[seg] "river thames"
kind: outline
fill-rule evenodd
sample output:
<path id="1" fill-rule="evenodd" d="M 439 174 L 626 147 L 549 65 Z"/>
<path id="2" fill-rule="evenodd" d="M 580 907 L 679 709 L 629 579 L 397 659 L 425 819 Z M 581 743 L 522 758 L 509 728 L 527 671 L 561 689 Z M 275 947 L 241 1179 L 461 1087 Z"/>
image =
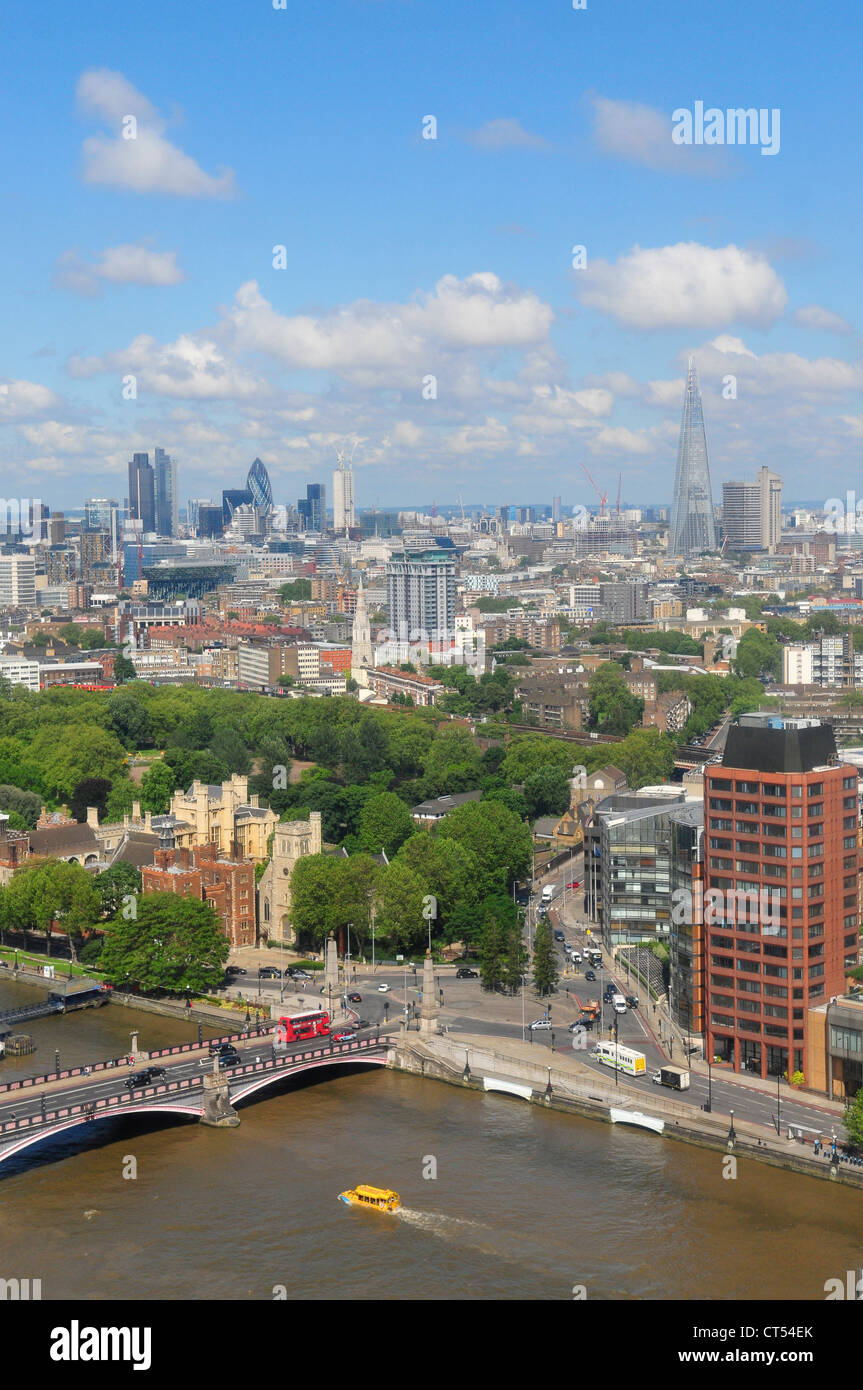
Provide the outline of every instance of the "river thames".
<path id="1" fill-rule="evenodd" d="M 80 1140 L 46 1145 L 0 1167 L 1 1277 L 42 1279 L 42 1299 L 274 1299 L 284 1289 L 289 1299 L 571 1299 L 583 1289 L 588 1299 L 824 1300 L 824 1282 L 859 1266 L 863 1195 L 741 1158 L 735 1179 L 723 1178 L 724 1155 L 532 1106 L 513 1098 L 477 1093 L 380 1069 L 338 1075 L 324 1082 L 290 1081 L 240 1110 L 243 1123 L 235 1130 L 214 1130 L 183 1120 L 156 1127 L 152 1118 L 104 1121 L 104 1145 Z M 124 1053 L 133 1027 L 145 1048 L 194 1037 L 195 1026 L 113 1007 L 24 1024 L 39 1044 L 35 1055 L 0 1062 L 0 1081 L 51 1069 L 56 1046 L 66 1066 Z M 361 1182 L 397 1189 L 404 1207 L 396 1216 L 362 1211 L 337 1202 L 338 1192 Z M 0 1008 L 10 1008 L 36 994 L 23 986 L 0 985 Z"/>

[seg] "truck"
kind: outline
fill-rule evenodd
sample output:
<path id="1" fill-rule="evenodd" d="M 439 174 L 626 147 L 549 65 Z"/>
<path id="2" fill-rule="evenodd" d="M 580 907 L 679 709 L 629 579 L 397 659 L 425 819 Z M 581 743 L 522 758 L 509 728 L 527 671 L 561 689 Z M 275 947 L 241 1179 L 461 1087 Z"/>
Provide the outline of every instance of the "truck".
<path id="1" fill-rule="evenodd" d="M 690 1074 L 688 1070 L 674 1065 L 664 1065 L 652 1075 L 653 1084 L 661 1084 L 679 1091 L 690 1089 Z"/>

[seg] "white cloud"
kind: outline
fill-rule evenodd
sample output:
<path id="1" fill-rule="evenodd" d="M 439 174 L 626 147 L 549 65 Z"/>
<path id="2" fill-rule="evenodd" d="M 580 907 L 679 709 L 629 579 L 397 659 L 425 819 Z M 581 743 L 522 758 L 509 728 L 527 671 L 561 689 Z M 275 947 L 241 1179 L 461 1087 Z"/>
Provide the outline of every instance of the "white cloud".
<path id="1" fill-rule="evenodd" d="M 174 343 L 162 345 L 149 335 L 140 335 L 124 350 L 92 358 L 71 357 L 67 368 L 74 379 L 85 379 L 104 373 L 131 374 L 137 376 L 139 389 L 159 395 L 202 400 L 255 398 L 268 394 L 269 386 L 226 358 L 218 344 L 204 337 L 183 334 Z"/>
<path id="2" fill-rule="evenodd" d="M 551 148 L 550 144 L 544 137 L 528 132 L 516 118 L 496 118 L 487 122 L 477 129 L 466 133 L 465 138 L 469 143 L 480 149 L 494 151 L 513 149 L 536 150 L 547 150 Z"/>
<path id="3" fill-rule="evenodd" d="M 727 326 L 739 321 L 767 328 L 783 315 L 788 297 L 781 279 L 763 257 L 733 245 L 715 249 L 692 242 L 663 247 L 643 249 L 637 245 L 613 264 L 600 260 L 589 263 L 586 269 L 575 272 L 583 304 L 609 315 L 623 325 L 645 330 L 686 327 Z"/>
<path id="4" fill-rule="evenodd" d="M 79 103 L 83 110 L 96 115 L 114 129 L 111 135 L 99 134 L 88 137 L 83 143 L 84 181 L 138 193 L 152 193 L 191 197 L 230 197 L 234 191 L 234 173 L 229 168 L 214 176 L 206 173 L 196 161 L 165 138 L 166 123 L 147 99 L 120 73 L 106 69 L 90 69 L 80 77 L 77 89 Z M 136 123 L 134 133 L 127 120 L 130 116 Z"/>
<path id="5" fill-rule="evenodd" d="M 167 287 L 183 282 L 185 276 L 178 264 L 176 252 L 157 252 L 139 244 L 122 244 L 117 246 L 105 248 L 94 263 L 85 262 L 75 251 L 66 251 L 59 257 L 52 282 L 54 287 L 95 298 L 101 291 L 101 282 L 158 287 Z"/>
<path id="6" fill-rule="evenodd" d="M 618 101 L 595 94 L 591 97 L 593 109 L 593 137 L 602 152 L 623 158 L 655 171 L 713 177 L 721 175 L 729 167 L 725 151 L 713 146 L 676 145 L 672 140 L 672 115 L 641 103 L 629 101 Z"/>
<path id="7" fill-rule="evenodd" d="M 0 385 L 0 421 L 17 422 L 32 418 L 49 410 L 55 409 L 61 404 L 60 399 L 52 390 L 40 384 L 25 380 L 8 379 Z"/>
<path id="8" fill-rule="evenodd" d="M 597 434 L 594 443 L 596 449 L 618 452 L 635 453 L 642 455 L 653 453 L 653 444 L 645 433 L 640 431 L 635 431 L 623 426 L 612 427 L 604 426 Z"/>
<path id="9" fill-rule="evenodd" d="M 793 321 L 800 326 L 814 331 L 834 333 L 842 335 L 852 332 L 852 326 L 843 318 L 839 315 L 818 305 L 808 305 L 795 310 L 792 316 Z"/>
<path id="10" fill-rule="evenodd" d="M 799 398 L 806 395 L 819 399 L 842 396 L 863 389 L 863 366 L 828 357 L 809 359 L 794 353 L 766 353 L 759 356 L 746 347 L 739 339 L 720 337 L 697 349 L 696 359 L 702 386 L 706 386 L 712 377 L 718 388 L 722 377 L 729 373 L 737 376 L 738 401 L 750 396 L 789 396 L 789 403 L 799 404 Z"/>
<path id="11" fill-rule="evenodd" d="M 553 318 L 552 309 L 531 292 L 504 285 L 495 274 L 480 271 L 461 280 L 452 275 L 443 276 L 432 291 L 404 304 L 381 304 L 363 300 L 316 317 L 310 315 L 282 316 L 262 294 L 256 281 L 248 282 L 239 288 L 229 315 L 236 350 L 263 351 L 295 368 L 365 373 L 382 369 L 409 373 L 415 381 L 417 371 L 435 373 L 440 348 L 449 350 L 521 348 L 545 341 Z"/>

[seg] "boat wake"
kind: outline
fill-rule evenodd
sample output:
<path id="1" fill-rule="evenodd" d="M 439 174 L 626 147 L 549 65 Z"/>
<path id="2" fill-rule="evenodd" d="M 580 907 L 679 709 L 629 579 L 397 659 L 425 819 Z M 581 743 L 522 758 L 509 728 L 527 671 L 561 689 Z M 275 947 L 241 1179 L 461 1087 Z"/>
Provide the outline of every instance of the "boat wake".
<path id="1" fill-rule="evenodd" d="M 473 1231 L 485 1231 L 490 1230 L 477 1221 L 444 1214 L 422 1211 L 401 1207 L 396 1214 L 411 1225 L 442 1238 L 456 1240 L 463 1239 L 466 1233 Z"/>

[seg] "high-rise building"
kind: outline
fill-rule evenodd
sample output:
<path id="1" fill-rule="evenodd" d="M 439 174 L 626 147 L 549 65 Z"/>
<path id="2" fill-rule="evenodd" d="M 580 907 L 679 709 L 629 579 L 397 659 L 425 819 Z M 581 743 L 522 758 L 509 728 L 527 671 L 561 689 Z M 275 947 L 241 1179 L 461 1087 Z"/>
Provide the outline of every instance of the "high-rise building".
<path id="1" fill-rule="evenodd" d="M 112 556 L 111 536 L 109 531 L 83 530 L 80 540 L 80 567 L 82 579 L 87 583 L 94 583 L 106 577 L 106 566 L 110 563 Z"/>
<path id="2" fill-rule="evenodd" d="M 335 534 L 340 535 L 355 526 L 354 483 L 354 475 L 350 462 L 345 466 L 344 456 L 339 452 L 337 469 L 333 472 L 333 522 Z"/>
<path id="3" fill-rule="evenodd" d="M 694 358 L 689 357 L 668 545 L 669 553 L 686 557 L 716 549 L 716 539 L 708 453 L 701 396 L 698 386 Z"/>
<path id="4" fill-rule="evenodd" d="M 304 531 L 319 532 L 325 530 L 326 516 L 326 490 L 324 484 L 307 484 L 307 498 L 298 500 L 298 509 Z"/>
<path id="5" fill-rule="evenodd" d="M 554 496 L 552 500 L 552 509 L 551 518 L 554 523 L 560 522 L 562 516 L 561 500 L 560 496 Z"/>
<path id="6" fill-rule="evenodd" d="M 13 607 L 34 608 L 36 600 L 35 579 L 35 560 L 28 556 L 0 556 L 0 609 Z"/>
<path id="7" fill-rule="evenodd" d="M 234 512 L 238 506 L 248 506 L 253 505 L 253 499 L 249 488 L 243 489 L 227 489 L 222 491 L 222 507 L 223 525 L 226 527 L 231 524 Z"/>
<path id="8" fill-rule="evenodd" d="M 155 505 L 155 476 L 153 468 L 150 464 L 148 453 L 140 452 L 134 454 L 128 466 L 129 484 L 129 520 L 141 522 L 140 530 L 145 533 L 154 533 L 156 528 Z"/>
<path id="9" fill-rule="evenodd" d="M 247 473 L 247 489 L 251 495 L 252 503 L 262 516 L 267 516 L 273 509 L 273 498 L 271 482 L 266 468 L 261 459 L 256 457 Z"/>
<path id="10" fill-rule="evenodd" d="M 409 555 L 394 553 L 387 566 L 387 586 L 389 626 L 398 641 L 415 641 L 414 633 L 427 633 L 427 640 L 443 643 L 454 638 L 456 584 L 454 555 L 452 550 L 431 549 Z"/>
<path id="11" fill-rule="evenodd" d="M 705 771 L 704 969 L 706 1002 L 706 1055 L 730 1062 L 736 1071 L 754 1071 L 763 1078 L 805 1071 L 809 1009 L 843 992 L 847 967 L 856 966 L 858 953 L 857 870 L 857 771 L 839 762 L 832 727 L 810 720 L 782 720 L 773 715 L 744 715 L 728 731 L 722 763 Z"/>
<path id="12" fill-rule="evenodd" d="M 755 482 L 727 482 L 723 484 L 723 530 L 731 549 L 756 549 L 771 550 L 778 544 L 781 534 L 781 507 L 782 479 L 763 465 Z"/>
<path id="13" fill-rule="evenodd" d="M 159 535 L 166 537 L 177 536 L 178 521 L 177 463 L 161 448 L 156 446 L 154 453 L 156 530 Z"/>
<path id="14" fill-rule="evenodd" d="M 211 538 L 221 535 L 224 529 L 223 512 L 220 506 L 202 502 L 198 504 L 195 524 L 198 538 Z"/>

